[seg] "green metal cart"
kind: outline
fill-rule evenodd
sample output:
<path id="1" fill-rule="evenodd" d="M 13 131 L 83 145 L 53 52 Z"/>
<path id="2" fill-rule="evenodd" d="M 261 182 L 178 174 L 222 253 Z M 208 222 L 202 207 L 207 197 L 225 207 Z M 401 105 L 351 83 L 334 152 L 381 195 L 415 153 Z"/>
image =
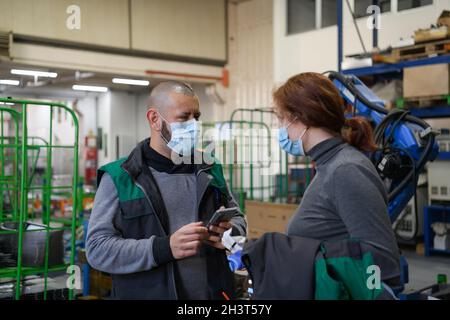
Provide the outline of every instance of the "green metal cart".
<path id="1" fill-rule="evenodd" d="M 12 200 L 6 208 L 5 203 L 0 202 L 0 237 L 10 237 L 16 246 L 16 265 L 0 268 L 0 279 L 14 278 L 14 298 L 19 300 L 24 292 L 23 280 L 29 275 L 40 275 L 44 279 L 43 299 L 47 299 L 49 274 L 54 271 L 67 271 L 69 266 L 75 265 L 75 249 L 78 203 L 79 187 L 78 180 L 78 120 L 75 112 L 63 104 L 58 103 L 0 98 L 0 103 L 9 107 L 2 106 L 0 110 L 0 158 L 1 162 L 0 179 L 0 189 L 3 199 L 6 192 Z M 69 150 L 72 157 L 72 177 L 68 185 L 53 185 L 53 152 L 59 149 Z M 29 113 L 32 108 L 48 109 L 49 120 L 48 125 L 48 137 L 42 139 L 46 143 L 36 144 L 36 138 L 28 137 L 28 129 Z M 69 193 L 72 208 L 69 223 L 57 225 L 52 220 L 52 195 L 55 191 Z M 73 143 L 67 144 L 59 144 L 53 142 L 54 118 L 55 112 L 67 112 L 73 124 L 72 132 L 73 136 Z M 62 232 L 69 237 L 69 258 L 58 264 L 54 264 L 49 260 L 52 256 L 51 247 L 56 232 Z M 25 265 L 24 258 L 27 247 L 34 238 L 36 232 L 44 234 L 42 263 Z M 42 210 L 41 215 L 42 223 L 37 226 L 30 220 L 29 194 L 38 191 L 42 193 Z M 33 167 L 37 160 L 32 154 L 38 150 L 45 149 L 45 183 L 33 184 Z M 4 126 L 4 117 L 7 113 L 12 120 L 14 125 L 12 140 L 10 135 L 11 131 L 5 133 Z M 74 298 L 74 286 L 68 285 L 69 300 Z M 6 171 L 7 165 L 14 169 Z M 76 281 L 72 273 L 70 280 Z"/>

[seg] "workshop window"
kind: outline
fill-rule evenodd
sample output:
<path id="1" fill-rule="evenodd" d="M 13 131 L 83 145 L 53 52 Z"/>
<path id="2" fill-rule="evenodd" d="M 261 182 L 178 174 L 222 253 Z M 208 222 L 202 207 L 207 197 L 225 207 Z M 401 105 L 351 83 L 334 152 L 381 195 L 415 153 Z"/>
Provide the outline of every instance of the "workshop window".
<path id="1" fill-rule="evenodd" d="M 315 0 L 287 0 L 287 34 L 294 34 L 307 31 L 316 29 L 316 5 Z"/>
<path id="2" fill-rule="evenodd" d="M 333 0 L 322 0 L 322 11 L 321 9 L 322 16 L 321 23 L 321 27 L 325 27 L 335 25 L 337 25 L 337 1 Z"/>
<path id="3" fill-rule="evenodd" d="M 373 13 L 367 13 L 367 8 L 372 5 L 373 5 L 374 1 L 372 0 L 355 0 L 354 5 L 354 11 L 355 15 L 357 18 L 364 17 L 371 15 Z M 379 8 L 380 6 L 381 13 L 390 12 L 391 10 L 391 0 L 379 0 L 378 2 Z"/>
<path id="4" fill-rule="evenodd" d="M 423 7 L 421 6 L 431 5 L 433 4 L 433 0 L 398 0 L 398 11 L 406 10 L 414 8 Z"/>

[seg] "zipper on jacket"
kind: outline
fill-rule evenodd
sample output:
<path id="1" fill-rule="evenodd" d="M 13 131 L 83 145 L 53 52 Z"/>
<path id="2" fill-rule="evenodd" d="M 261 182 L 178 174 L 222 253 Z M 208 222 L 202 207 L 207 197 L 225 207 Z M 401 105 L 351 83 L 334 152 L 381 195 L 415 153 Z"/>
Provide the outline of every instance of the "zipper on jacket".
<path id="1" fill-rule="evenodd" d="M 213 166 L 208 166 L 208 167 L 201 169 L 197 171 L 196 176 L 197 176 L 202 172 L 207 170 L 211 168 Z"/>
<path id="2" fill-rule="evenodd" d="M 197 205 L 197 213 L 199 210 L 199 208 L 205 194 L 206 190 L 207 190 L 209 185 L 211 184 L 211 179 L 206 186 L 204 191 L 202 193 L 200 197 L 199 201 Z M 208 167 L 200 170 L 196 173 L 196 177 L 198 177 L 200 173 L 205 171 L 211 168 L 211 166 Z"/>
<path id="3" fill-rule="evenodd" d="M 171 272 L 174 294 L 175 292 L 175 299 L 178 300 L 178 296 L 176 287 L 175 282 L 174 269 L 173 264 L 172 262 L 170 266 L 171 270 Z M 152 209 L 155 211 L 155 209 L 147 193 L 141 184 L 139 183 L 135 180 L 134 183 L 141 189 L 150 205 L 151 205 Z M 155 216 L 161 229 L 166 236 L 169 236 L 165 231 L 160 220 L 158 216 L 155 212 Z M 127 169 L 123 168 L 126 173 L 131 176 L 131 175 Z"/>

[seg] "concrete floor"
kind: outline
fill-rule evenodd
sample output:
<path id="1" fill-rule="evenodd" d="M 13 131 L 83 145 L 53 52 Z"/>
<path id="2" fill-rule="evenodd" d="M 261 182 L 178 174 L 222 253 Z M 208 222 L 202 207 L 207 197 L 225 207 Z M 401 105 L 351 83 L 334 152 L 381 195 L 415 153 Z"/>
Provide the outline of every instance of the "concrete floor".
<path id="1" fill-rule="evenodd" d="M 450 282 L 450 255 L 435 255 L 427 257 L 417 254 L 414 250 L 402 248 L 402 254 L 406 257 L 409 267 L 409 282 L 406 286 L 406 290 L 418 290 L 430 285 L 437 283 L 437 274 L 446 274 L 449 284 Z"/>

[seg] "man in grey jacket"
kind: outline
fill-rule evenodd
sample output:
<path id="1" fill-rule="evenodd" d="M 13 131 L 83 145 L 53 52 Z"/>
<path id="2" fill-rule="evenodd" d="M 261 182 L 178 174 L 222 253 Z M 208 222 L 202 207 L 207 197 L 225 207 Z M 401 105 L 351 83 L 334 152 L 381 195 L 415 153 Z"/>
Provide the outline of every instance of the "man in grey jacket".
<path id="1" fill-rule="evenodd" d="M 87 259 L 93 268 L 112 274 L 113 280 L 112 298 L 121 299 L 221 299 L 225 295 L 233 297 L 233 276 L 228 266 L 225 250 L 221 242 L 221 237 L 226 230 L 233 228 L 233 234 L 246 235 L 246 220 L 240 211 L 230 222 L 223 222 L 208 229 L 204 226 L 219 207 L 238 207 L 227 187 L 220 163 L 173 163 L 174 154 L 186 156 L 186 151 L 192 151 L 194 144 L 179 138 L 179 128 L 183 133 L 195 134 L 199 111 L 199 101 L 192 88 L 181 82 L 168 81 L 160 84 L 153 89 L 149 101 L 147 116 L 151 129 L 151 138 L 143 141 L 126 157 L 101 167 L 98 172 L 98 188 L 89 224 L 86 247 Z"/>

